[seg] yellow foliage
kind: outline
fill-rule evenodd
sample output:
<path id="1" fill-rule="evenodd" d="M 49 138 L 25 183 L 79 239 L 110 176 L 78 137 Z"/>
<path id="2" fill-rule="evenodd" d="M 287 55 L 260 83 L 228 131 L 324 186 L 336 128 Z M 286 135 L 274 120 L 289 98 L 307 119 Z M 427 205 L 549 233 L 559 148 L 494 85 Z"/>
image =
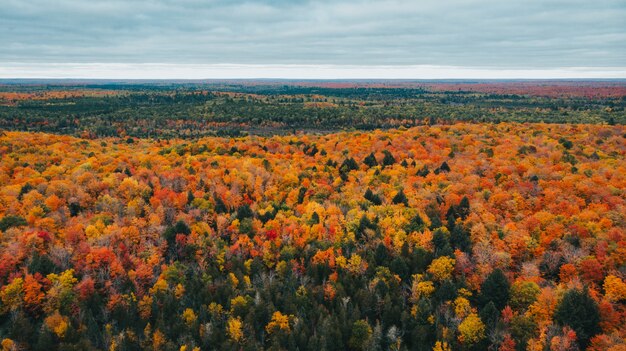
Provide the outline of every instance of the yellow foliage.
<path id="1" fill-rule="evenodd" d="M 63 288 L 68 289 L 72 289 L 78 281 L 73 275 L 74 271 L 72 268 L 63 272 L 59 275 L 52 273 L 46 277 L 52 282 Z"/>
<path id="2" fill-rule="evenodd" d="M 459 341 L 465 344 L 471 345 L 477 343 L 482 340 L 485 336 L 485 327 L 483 323 L 479 317 L 476 313 L 470 313 L 461 323 L 458 328 L 460 333 L 459 337 Z"/>
<path id="3" fill-rule="evenodd" d="M 56 312 L 45 319 L 45 325 L 60 338 L 64 338 L 69 327 L 69 321 L 68 317 L 60 315 L 58 311 L 54 311 Z"/>
<path id="4" fill-rule="evenodd" d="M 454 269 L 455 259 L 445 256 L 434 259 L 427 270 L 433 277 L 435 280 L 440 281 L 446 280 L 451 278 L 452 273 Z"/>
<path id="5" fill-rule="evenodd" d="M 350 257 L 349 261 L 344 256 L 340 256 L 336 258 L 336 264 L 340 267 L 349 271 L 354 274 L 361 274 L 367 270 L 367 263 L 359 255 L 355 254 Z"/>
<path id="6" fill-rule="evenodd" d="M 467 316 L 471 311 L 471 307 L 470 303 L 466 298 L 462 297 L 457 297 L 454 302 L 455 313 L 458 317 L 463 318 Z"/>
<path id="7" fill-rule="evenodd" d="M 239 285 L 239 280 L 234 273 L 229 273 L 228 277 L 230 282 L 234 289 L 235 288 Z"/>
<path id="8" fill-rule="evenodd" d="M 12 351 L 17 350 L 17 348 L 15 344 L 11 339 L 6 338 L 1 341 L 2 351 Z"/>
<path id="9" fill-rule="evenodd" d="M 452 350 L 447 342 L 443 341 L 444 342 L 438 341 L 437 341 L 433 349 L 433 351 L 450 351 Z"/>
<path id="10" fill-rule="evenodd" d="M 22 305 L 23 297 L 23 284 L 24 282 L 22 278 L 15 278 L 11 283 L 4 286 L 0 292 L 0 301 L 2 301 L 2 305 L 0 311 L 4 312 L 11 311 L 18 309 Z"/>
<path id="11" fill-rule="evenodd" d="M 224 312 L 223 306 L 220 304 L 213 302 L 211 302 L 208 307 L 208 309 L 209 313 L 214 314 L 212 315 L 218 316 L 222 315 Z"/>
<path id="12" fill-rule="evenodd" d="M 289 315 L 285 315 L 278 311 L 274 312 L 270 321 L 266 327 L 266 331 L 271 334 L 272 333 L 281 330 L 286 332 L 290 331 L 289 321 L 290 317 Z"/>
<path id="13" fill-rule="evenodd" d="M 232 318 L 232 317 L 228 319 L 227 324 L 226 332 L 230 339 L 235 342 L 239 342 L 243 337 L 242 322 L 238 317 L 236 318 Z"/>
<path id="14" fill-rule="evenodd" d="M 433 282 L 429 281 L 414 281 L 412 287 L 412 293 L 411 298 L 413 303 L 417 303 L 421 298 L 428 298 L 435 290 Z"/>
<path id="15" fill-rule="evenodd" d="M 167 341 L 165 336 L 160 330 L 156 330 L 153 335 L 152 338 L 153 349 L 156 350 L 161 350 Z"/>
<path id="16" fill-rule="evenodd" d="M 177 299 L 181 299 L 183 296 L 185 292 L 185 289 L 183 285 L 182 284 L 178 284 L 175 289 L 175 295 Z"/>
<path id="17" fill-rule="evenodd" d="M 236 311 L 241 310 L 241 309 L 246 307 L 248 302 L 247 301 L 243 296 L 238 296 L 232 299 L 231 300 L 231 308 L 230 310 L 231 314 L 236 313 Z"/>
<path id="18" fill-rule="evenodd" d="M 620 278 L 613 275 L 609 275 L 605 278 L 603 287 L 605 291 L 605 295 L 607 299 L 613 302 L 618 302 L 626 299 L 626 283 Z"/>
<path id="19" fill-rule="evenodd" d="M 88 227 L 84 230 L 86 235 L 89 239 L 95 239 L 99 237 L 104 233 L 105 227 L 104 222 L 103 224 L 102 220 L 98 220 L 95 224 L 87 226 Z"/>
<path id="20" fill-rule="evenodd" d="M 183 313 L 182 316 L 182 318 L 189 327 L 193 326 L 193 324 L 197 321 L 197 317 L 194 311 L 190 308 L 186 308 Z"/>
<path id="21" fill-rule="evenodd" d="M 150 294 L 153 295 L 167 291 L 168 287 L 168 285 L 166 281 L 160 277 L 155 283 L 153 287 L 149 290 Z"/>
<path id="22" fill-rule="evenodd" d="M 146 295 L 141 298 L 138 304 L 139 313 L 142 318 L 146 320 L 150 317 L 152 309 L 152 306 L 153 300 L 152 296 Z"/>

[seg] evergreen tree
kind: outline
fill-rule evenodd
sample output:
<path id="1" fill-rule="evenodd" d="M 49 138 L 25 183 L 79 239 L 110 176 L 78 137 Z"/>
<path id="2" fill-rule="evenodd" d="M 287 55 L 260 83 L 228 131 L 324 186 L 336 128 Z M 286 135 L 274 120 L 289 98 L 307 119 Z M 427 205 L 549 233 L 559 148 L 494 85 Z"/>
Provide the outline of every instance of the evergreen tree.
<path id="1" fill-rule="evenodd" d="M 507 305 L 510 297 L 510 285 L 508 280 L 501 269 L 496 269 L 486 279 L 481 286 L 481 290 L 480 301 L 482 306 L 486 306 L 489 302 L 493 302 L 496 308 L 500 311 Z"/>
<path id="2" fill-rule="evenodd" d="M 402 189 L 400 189 L 393 198 L 392 201 L 393 204 L 403 204 L 406 206 L 408 206 L 408 200 Z"/>
<path id="3" fill-rule="evenodd" d="M 366 191 L 365 195 L 364 193 L 364 198 L 372 203 L 372 204 L 377 205 L 381 205 L 382 203 L 382 201 L 379 195 L 375 194 L 368 188 Z"/>
<path id="4" fill-rule="evenodd" d="M 430 172 L 429 167 L 425 165 L 415 174 L 418 176 L 422 177 L 426 177 Z"/>
<path id="5" fill-rule="evenodd" d="M 491 300 L 479 313 L 481 319 L 487 328 L 488 332 L 496 328 L 500 313 L 493 302 Z"/>
<path id="6" fill-rule="evenodd" d="M 384 150 L 383 153 L 384 153 L 384 157 L 382 162 L 383 166 L 390 166 L 396 163 L 396 160 L 390 152 L 386 150 Z"/>
<path id="7" fill-rule="evenodd" d="M 366 156 L 363 162 L 366 165 L 371 168 L 372 167 L 374 167 L 378 165 L 378 163 L 375 157 L 374 153 L 371 153 L 367 156 Z"/>
<path id="8" fill-rule="evenodd" d="M 597 304 L 589 295 L 586 288 L 582 291 L 573 289 L 566 292 L 560 303 L 557 307 L 554 316 L 555 321 L 561 325 L 571 327 L 576 333 L 578 341 L 582 349 L 586 348 L 590 339 L 601 331 L 599 326 L 600 318 L 599 308 Z"/>
<path id="9" fill-rule="evenodd" d="M 424 230 L 425 224 L 424 220 L 423 220 L 419 214 L 416 214 L 411 220 L 407 226 L 406 225 L 405 231 L 408 233 L 416 232 L 420 232 Z"/>
<path id="10" fill-rule="evenodd" d="M 433 234 L 432 241 L 434 248 L 434 252 L 436 257 L 445 256 L 453 256 L 453 251 L 448 238 L 445 228 L 441 228 L 436 230 Z"/>

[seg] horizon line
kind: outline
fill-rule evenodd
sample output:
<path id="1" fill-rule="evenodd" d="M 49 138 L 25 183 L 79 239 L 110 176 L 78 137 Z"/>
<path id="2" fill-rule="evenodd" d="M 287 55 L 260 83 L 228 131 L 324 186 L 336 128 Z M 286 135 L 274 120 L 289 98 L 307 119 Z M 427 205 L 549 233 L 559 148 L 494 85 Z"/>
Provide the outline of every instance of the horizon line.
<path id="1" fill-rule="evenodd" d="M 225 63 L 221 64 L 161 63 L 30 63 L 6 62 L 0 64 L 0 79 L 64 79 L 73 80 L 86 79 L 119 80 L 247 80 L 261 79 L 268 80 L 351 80 L 428 80 L 457 79 L 507 80 L 592 79 L 626 79 L 626 67 L 571 67 L 549 68 L 509 68 L 461 66 L 419 65 L 367 65 L 299 64 L 239 64 Z"/>

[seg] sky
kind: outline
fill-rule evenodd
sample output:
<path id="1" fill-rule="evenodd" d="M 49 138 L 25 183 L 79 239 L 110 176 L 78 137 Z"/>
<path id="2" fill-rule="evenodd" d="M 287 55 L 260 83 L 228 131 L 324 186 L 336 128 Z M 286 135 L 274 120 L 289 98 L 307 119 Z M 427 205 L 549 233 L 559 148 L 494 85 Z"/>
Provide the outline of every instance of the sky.
<path id="1" fill-rule="evenodd" d="M 622 0 L 400 0 L 380 1 L 358 0 L 84 0 L 0 0 L 0 78 L 179 78 L 183 79 L 232 78 L 594 78 L 626 78 L 626 1 Z"/>

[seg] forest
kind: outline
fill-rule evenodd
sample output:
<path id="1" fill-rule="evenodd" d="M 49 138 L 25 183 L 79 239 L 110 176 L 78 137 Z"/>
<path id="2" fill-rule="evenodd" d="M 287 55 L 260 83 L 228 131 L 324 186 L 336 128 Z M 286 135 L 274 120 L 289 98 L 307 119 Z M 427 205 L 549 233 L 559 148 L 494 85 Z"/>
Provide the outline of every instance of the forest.
<path id="1" fill-rule="evenodd" d="M 463 122 L 475 123 L 482 122 L 626 124 L 626 83 L 622 81 L 592 82 L 485 82 L 441 83 L 389 81 L 321 82 L 266 81 L 164 82 L 91 82 L 87 81 L 50 84 L 0 82 L 0 129 L 66 134 L 81 137 L 194 138 L 205 136 L 228 136 L 290 134 L 299 131 L 323 133 L 339 131 L 383 129 Z"/>
<path id="2" fill-rule="evenodd" d="M 623 85 L 520 84 L 513 87 L 503 83 L 368 83 L 265 82 L 243 85 L 235 81 L 209 83 L 69 83 L 59 86 L 6 83 L 0 86 L 0 270 L 0 338 L 2 350 L 375 350 L 626 351 L 626 117 Z"/>

